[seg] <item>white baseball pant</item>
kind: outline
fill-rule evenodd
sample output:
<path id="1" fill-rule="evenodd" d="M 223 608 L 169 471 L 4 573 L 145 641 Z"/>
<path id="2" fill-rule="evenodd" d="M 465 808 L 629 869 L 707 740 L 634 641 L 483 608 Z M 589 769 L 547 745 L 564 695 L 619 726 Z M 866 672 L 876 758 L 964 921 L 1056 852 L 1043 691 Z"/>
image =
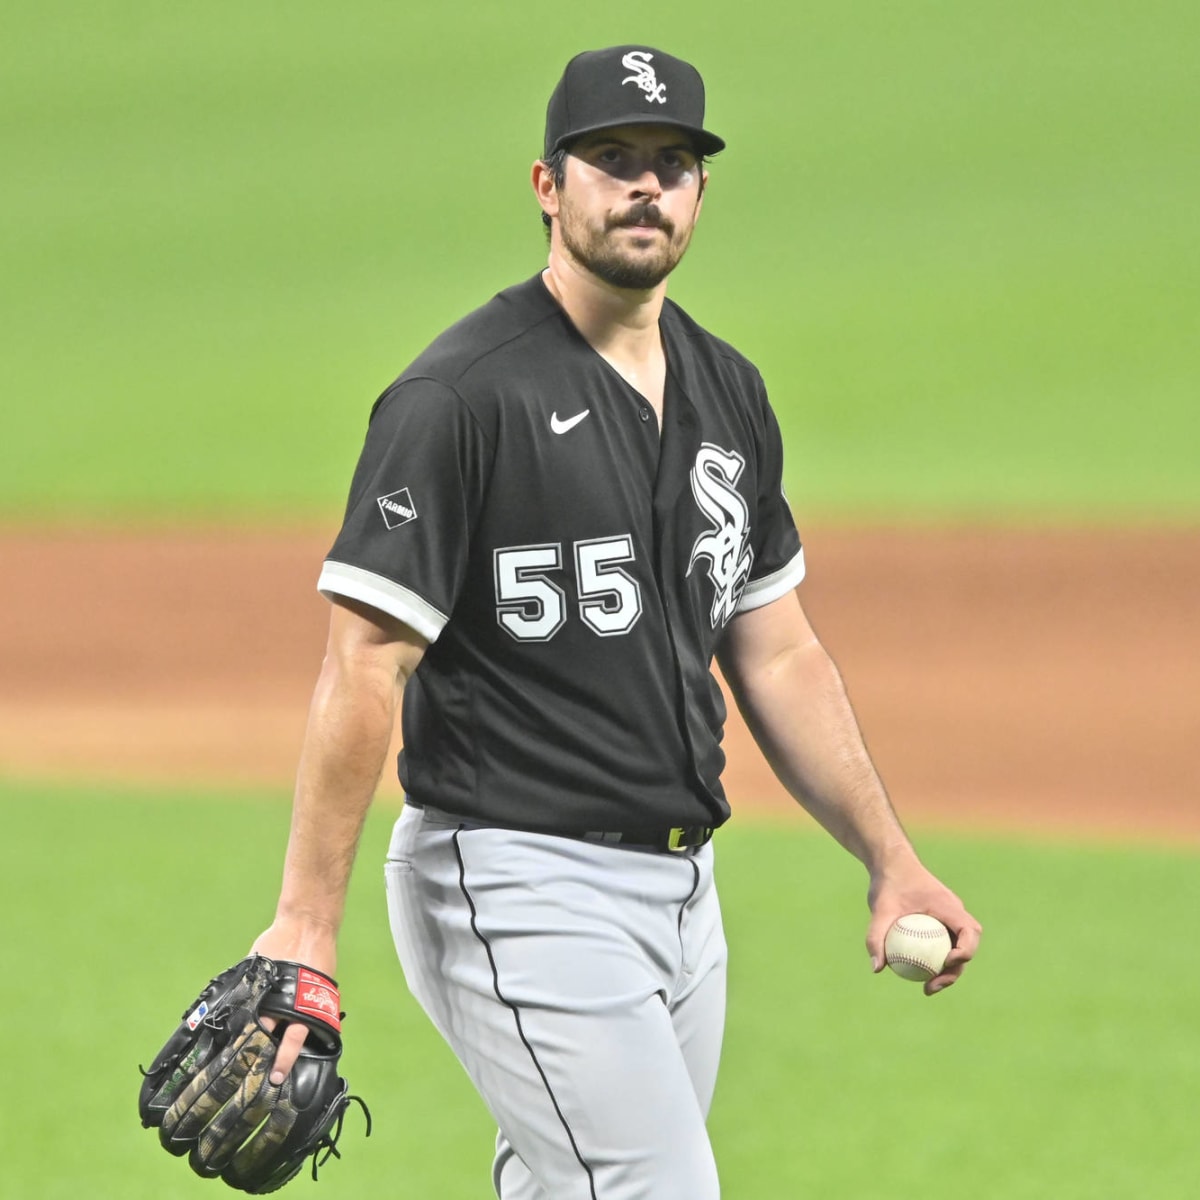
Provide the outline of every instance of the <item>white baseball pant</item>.
<path id="1" fill-rule="evenodd" d="M 502 1200 L 718 1200 L 719 1182 L 705 1123 L 715 1084 L 725 1015 L 726 948 L 714 879 L 712 844 L 687 853 L 651 852 L 554 836 L 472 825 L 433 809 L 407 806 L 395 826 L 385 869 L 392 934 L 409 988 L 465 1067 L 499 1127 L 492 1182 Z"/>

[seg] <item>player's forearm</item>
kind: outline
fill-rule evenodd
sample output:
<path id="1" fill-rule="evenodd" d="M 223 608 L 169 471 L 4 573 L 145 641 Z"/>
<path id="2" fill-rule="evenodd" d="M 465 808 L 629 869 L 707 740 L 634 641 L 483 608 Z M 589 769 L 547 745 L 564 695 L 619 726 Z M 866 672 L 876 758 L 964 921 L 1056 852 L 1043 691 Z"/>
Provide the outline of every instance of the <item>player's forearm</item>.
<path id="1" fill-rule="evenodd" d="M 363 824 L 385 764 L 405 676 L 381 661 L 332 655 L 326 657 L 314 694 L 297 776 L 290 835 L 276 920 L 312 930 L 314 936 L 335 936 L 341 922 L 348 884 Z"/>
<path id="2" fill-rule="evenodd" d="M 820 643 L 815 640 L 794 646 L 751 672 L 741 672 L 729 679 L 742 714 L 770 764 L 788 792 L 873 873 L 883 870 L 892 858 L 913 856 L 912 847 L 898 820 L 870 757 L 838 669 Z"/>

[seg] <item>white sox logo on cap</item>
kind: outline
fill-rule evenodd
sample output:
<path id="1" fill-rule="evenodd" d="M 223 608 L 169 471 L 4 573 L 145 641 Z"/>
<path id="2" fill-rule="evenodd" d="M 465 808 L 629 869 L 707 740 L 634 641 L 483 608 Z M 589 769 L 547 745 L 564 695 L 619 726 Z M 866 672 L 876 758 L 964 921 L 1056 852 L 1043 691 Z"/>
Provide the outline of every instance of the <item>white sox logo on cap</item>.
<path id="1" fill-rule="evenodd" d="M 704 128 L 705 97 L 703 80 L 694 66 L 659 49 L 634 43 L 579 53 L 569 61 L 548 102 L 544 142 L 544 157 L 567 148 L 584 134 L 623 126 L 658 123 L 684 130 L 700 155 L 709 156 L 725 148 L 724 140 Z"/>
<path id="2" fill-rule="evenodd" d="M 658 82 L 654 69 L 650 64 L 654 56 L 647 50 L 637 50 L 626 53 L 622 59 L 622 67 L 635 73 L 622 80 L 622 85 L 633 83 L 644 92 L 647 103 L 656 102 L 660 104 L 666 104 L 666 85 Z"/>

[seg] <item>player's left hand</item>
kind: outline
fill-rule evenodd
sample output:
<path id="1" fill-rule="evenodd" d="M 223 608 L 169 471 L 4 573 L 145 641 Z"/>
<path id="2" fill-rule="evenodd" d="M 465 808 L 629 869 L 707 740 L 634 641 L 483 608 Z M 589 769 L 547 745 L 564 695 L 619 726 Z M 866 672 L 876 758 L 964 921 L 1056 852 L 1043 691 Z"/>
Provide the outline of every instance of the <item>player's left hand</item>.
<path id="1" fill-rule="evenodd" d="M 867 898 L 872 913 L 865 943 L 876 974 L 885 968 L 884 940 L 889 928 L 899 917 L 912 913 L 925 913 L 941 921 L 949 930 L 953 945 L 942 972 L 924 984 L 925 995 L 934 995 L 955 983 L 978 950 L 983 926 L 967 911 L 959 897 L 924 867 L 915 854 L 902 856 L 873 873 Z"/>
<path id="2" fill-rule="evenodd" d="M 278 919 L 256 939 L 251 948 L 250 955 L 261 955 L 277 961 L 294 961 L 306 963 L 331 979 L 335 976 L 337 963 L 336 944 L 327 927 L 321 925 L 312 930 L 298 922 L 283 921 Z M 278 1047 L 269 1080 L 272 1085 L 281 1086 L 302 1053 L 310 1028 L 302 1022 L 289 1022 L 277 1040 Z M 269 1033 L 273 1033 L 279 1023 L 275 1018 L 264 1015 L 259 1018 Z"/>
<path id="3" fill-rule="evenodd" d="M 188 1156 L 189 1165 L 202 1178 L 221 1177 L 229 1186 L 256 1195 L 274 1191 L 288 1182 L 311 1156 L 314 1179 L 320 1164 L 335 1155 L 346 1109 L 356 1101 L 337 1072 L 342 1051 L 339 998 L 335 981 L 302 964 L 252 955 L 215 977 L 184 1014 L 184 1019 L 142 1076 L 138 1111 L 144 1126 L 158 1128 L 160 1143 L 175 1156 Z M 267 1082 L 278 1045 L 265 1026 L 266 1015 L 308 1027 L 312 1035 L 295 1068 L 280 1087 Z"/>

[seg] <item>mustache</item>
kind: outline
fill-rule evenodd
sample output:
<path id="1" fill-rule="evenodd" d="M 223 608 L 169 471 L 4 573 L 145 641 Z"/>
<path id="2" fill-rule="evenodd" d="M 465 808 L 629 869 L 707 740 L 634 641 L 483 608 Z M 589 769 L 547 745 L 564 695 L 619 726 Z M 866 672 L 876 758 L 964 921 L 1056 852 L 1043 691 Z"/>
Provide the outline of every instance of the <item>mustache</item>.
<path id="1" fill-rule="evenodd" d="M 609 229 L 623 227 L 645 226 L 660 228 L 669 235 L 674 232 L 674 223 L 664 216 L 658 206 L 651 202 L 642 202 L 634 205 L 622 215 L 609 218 L 607 224 Z"/>

